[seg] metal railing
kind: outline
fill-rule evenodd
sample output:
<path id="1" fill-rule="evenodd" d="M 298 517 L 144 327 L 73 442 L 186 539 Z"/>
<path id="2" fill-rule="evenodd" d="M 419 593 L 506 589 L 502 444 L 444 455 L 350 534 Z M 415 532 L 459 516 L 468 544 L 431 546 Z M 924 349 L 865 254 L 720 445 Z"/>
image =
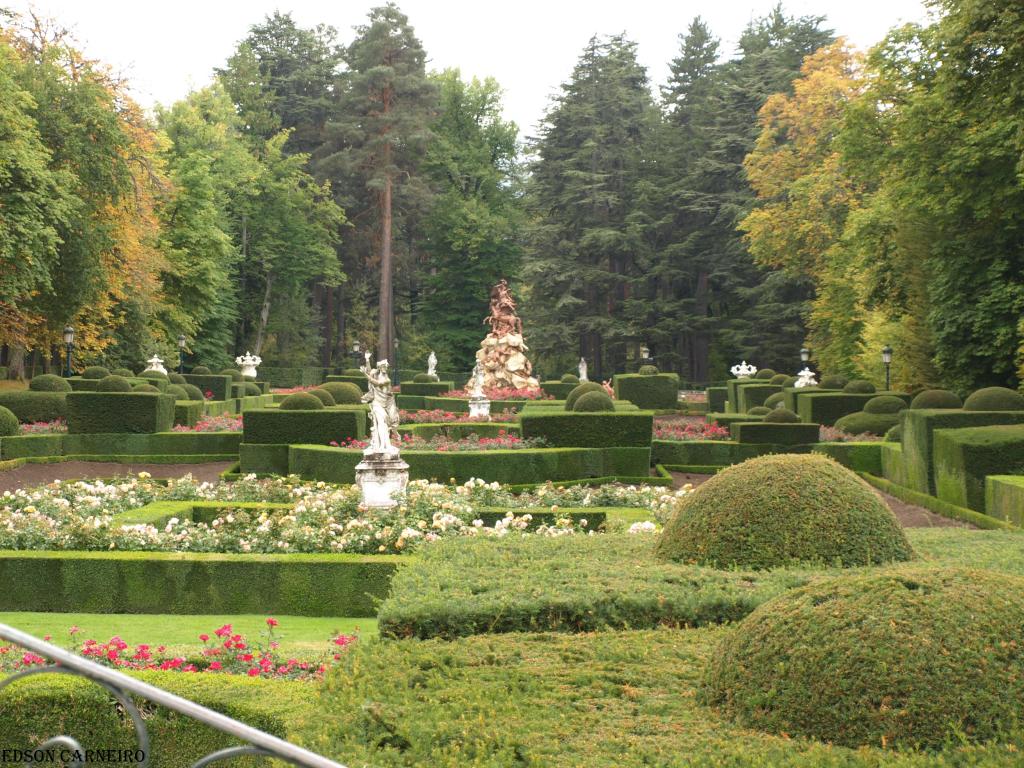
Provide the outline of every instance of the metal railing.
<path id="1" fill-rule="evenodd" d="M 0 691 L 17 680 L 45 673 L 68 674 L 83 677 L 106 689 L 122 707 L 134 726 L 139 750 L 142 754 L 137 765 L 148 766 L 150 755 L 149 737 L 145 722 L 132 697 L 138 697 L 191 718 L 246 743 L 212 752 L 193 764 L 193 768 L 201 768 L 215 762 L 245 755 L 256 755 L 276 758 L 304 768 L 346 768 L 341 764 L 183 698 L 87 659 L 7 625 L 0 623 L 0 637 L 54 663 L 48 666 L 32 667 L 16 672 L 0 681 Z M 72 751 L 85 752 L 76 740 L 66 735 L 56 735 L 29 749 L 34 750 L 61 747 Z M 85 765 L 72 760 L 69 765 Z"/>

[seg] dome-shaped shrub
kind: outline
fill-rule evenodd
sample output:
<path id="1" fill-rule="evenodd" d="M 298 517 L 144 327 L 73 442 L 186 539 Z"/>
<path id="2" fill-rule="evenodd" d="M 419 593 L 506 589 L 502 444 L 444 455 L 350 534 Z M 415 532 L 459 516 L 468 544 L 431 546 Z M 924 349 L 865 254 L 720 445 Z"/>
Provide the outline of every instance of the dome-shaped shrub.
<path id="1" fill-rule="evenodd" d="M 123 377 L 116 375 L 110 375 L 100 380 L 97 385 L 96 390 L 102 392 L 128 392 L 132 391 L 132 385 L 130 381 Z"/>
<path id="2" fill-rule="evenodd" d="M 897 423 L 886 432 L 884 436 L 884 442 L 901 442 L 902 438 L 902 424 Z"/>
<path id="3" fill-rule="evenodd" d="M 756 406 L 751 408 L 746 412 L 750 415 L 766 415 L 772 412 L 773 409 L 767 406 Z"/>
<path id="4" fill-rule="evenodd" d="M 186 395 L 185 399 L 187 400 L 200 401 L 205 400 L 204 394 L 200 388 L 191 384 L 185 384 L 183 385 L 179 385 L 184 391 Z"/>
<path id="5" fill-rule="evenodd" d="M 910 405 L 910 409 L 960 409 L 963 405 L 962 400 L 954 393 L 948 390 L 936 389 L 924 390 L 915 395 Z"/>
<path id="6" fill-rule="evenodd" d="M 0 406 L 0 437 L 6 437 L 15 436 L 20 433 L 20 426 L 18 418 L 12 411 L 5 407 Z"/>
<path id="7" fill-rule="evenodd" d="M 106 367 L 100 366 L 89 366 L 84 369 L 81 375 L 82 378 L 96 380 L 102 379 L 110 375 L 110 371 Z"/>
<path id="8" fill-rule="evenodd" d="M 135 374 L 132 370 L 124 367 L 120 367 L 111 370 L 111 375 L 116 375 L 121 376 L 127 378 L 134 378 Z"/>
<path id="9" fill-rule="evenodd" d="M 230 376 L 233 383 L 234 382 L 241 383 L 243 379 L 241 372 L 235 369 L 225 369 L 221 371 L 220 370 L 219 375 L 223 375 Z"/>
<path id="10" fill-rule="evenodd" d="M 334 406 L 336 403 L 329 392 L 321 388 L 317 389 L 309 390 L 309 394 L 317 398 L 322 402 L 324 406 Z"/>
<path id="11" fill-rule="evenodd" d="M 641 375 L 656 375 L 660 372 L 657 366 L 648 364 L 639 367 L 638 373 Z"/>
<path id="12" fill-rule="evenodd" d="M 843 390 L 849 381 L 843 376 L 832 375 L 830 376 L 825 376 L 820 379 L 819 387 L 822 389 L 837 390 Z"/>
<path id="13" fill-rule="evenodd" d="M 762 605 L 737 625 L 712 655 L 698 699 L 723 710 L 745 727 L 852 747 L 940 748 L 962 742 L 997 741 L 1024 722 L 1024 660 L 1020 640 L 1024 617 L 1024 578 L 1006 573 L 965 569 L 903 566 L 823 579 L 784 593 Z"/>
<path id="14" fill-rule="evenodd" d="M 870 413 L 862 411 L 846 415 L 838 419 L 834 424 L 835 428 L 848 434 L 853 435 L 868 434 L 880 436 L 885 435 L 891 428 L 899 423 L 899 415 L 894 413 Z"/>
<path id="15" fill-rule="evenodd" d="M 969 411 L 1024 411 L 1024 396 L 1013 390 L 1001 387 L 990 387 L 978 390 L 967 397 L 963 405 L 963 409 Z"/>
<path id="16" fill-rule="evenodd" d="M 773 385 L 783 385 L 788 378 L 785 374 L 777 374 L 770 378 L 769 383 Z"/>
<path id="17" fill-rule="evenodd" d="M 348 382 L 329 382 L 321 385 L 320 389 L 330 393 L 336 404 L 341 405 L 346 405 L 359 404 L 363 395 L 362 390 L 355 384 Z"/>
<path id="18" fill-rule="evenodd" d="M 68 381 L 61 377 L 53 374 L 42 374 L 32 378 L 29 383 L 29 389 L 33 391 L 58 392 L 68 392 L 73 391 Z"/>
<path id="19" fill-rule="evenodd" d="M 760 380 L 769 380 L 769 381 L 777 375 L 777 372 L 772 369 L 768 368 L 764 368 L 757 371 L 753 378 Z"/>
<path id="20" fill-rule="evenodd" d="M 876 392 L 876 387 L 869 381 L 862 379 L 855 379 L 848 382 L 843 388 L 843 392 L 854 394 L 871 394 Z"/>
<path id="21" fill-rule="evenodd" d="M 349 368 L 342 371 L 343 375 L 350 376 L 354 376 L 361 377 L 365 374 L 358 368 Z"/>
<path id="22" fill-rule="evenodd" d="M 246 381 L 243 386 L 245 396 L 259 396 L 263 394 L 262 390 L 259 386 L 254 383 L 250 381 Z"/>
<path id="23" fill-rule="evenodd" d="M 191 373 L 194 375 L 211 375 L 211 369 L 206 366 L 200 365 L 192 368 Z"/>
<path id="24" fill-rule="evenodd" d="M 142 383 L 133 387 L 132 391 L 136 393 L 151 393 L 160 394 L 161 390 L 156 386 L 146 383 Z"/>
<path id="25" fill-rule="evenodd" d="M 304 392 L 298 392 L 290 395 L 283 400 L 278 407 L 282 410 L 319 410 L 325 407 L 323 401 L 311 394 Z"/>
<path id="26" fill-rule="evenodd" d="M 902 398 L 892 395 L 880 395 L 869 400 L 863 407 L 863 412 L 874 414 L 897 414 L 908 407 L 906 403 Z"/>
<path id="27" fill-rule="evenodd" d="M 187 400 L 189 399 L 185 391 L 181 385 L 171 384 L 165 389 L 165 394 L 172 395 L 174 396 L 176 400 Z"/>
<path id="28" fill-rule="evenodd" d="M 575 401 L 573 408 L 573 412 L 607 412 L 614 411 L 614 404 L 611 397 L 604 391 L 591 391 L 583 394 Z"/>
<path id="29" fill-rule="evenodd" d="M 798 381 L 798 377 L 794 376 L 786 377 L 782 384 L 783 387 L 794 387 L 797 381 Z"/>
<path id="30" fill-rule="evenodd" d="M 175 372 L 168 372 L 168 378 L 171 383 L 181 385 L 187 383 L 187 381 L 182 374 Z"/>
<path id="31" fill-rule="evenodd" d="M 152 380 L 169 381 L 168 375 L 157 371 L 149 370 L 151 371 L 144 371 L 139 374 L 138 378 L 143 378 Z"/>
<path id="32" fill-rule="evenodd" d="M 791 410 L 784 408 L 777 407 L 772 409 L 765 416 L 765 422 L 770 423 L 800 423 L 800 417 Z"/>
<path id="33" fill-rule="evenodd" d="M 598 382 L 589 381 L 583 382 L 571 390 L 565 401 L 565 410 L 568 411 L 574 410 L 574 406 L 577 400 L 584 394 L 590 392 L 604 392 L 604 387 Z"/>
<path id="34" fill-rule="evenodd" d="M 764 401 L 764 406 L 770 408 L 775 408 L 779 405 L 785 402 L 785 397 L 784 393 L 779 392 L 771 395 Z"/>
<path id="35" fill-rule="evenodd" d="M 430 374 L 424 372 L 415 374 L 413 378 L 413 382 L 418 383 L 425 383 L 436 382 L 439 380 L 436 375 Z"/>
<path id="36" fill-rule="evenodd" d="M 579 378 L 577 375 L 570 373 L 564 373 L 560 379 L 561 383 L 579 383 Z"/>
<path id="37" fill-rule="evenodd" d="M 657 544 L 658 557 L 719 567 L 772 568 L 800 562 L 815 562 L 846 567 L 909 559 L 913 553 L 896 518 L 874 490 L 852 472 L 821 454 L 781 454 L 760 457 L 726 468 L 682 498 L 677 512 L 666 525 Z"/>

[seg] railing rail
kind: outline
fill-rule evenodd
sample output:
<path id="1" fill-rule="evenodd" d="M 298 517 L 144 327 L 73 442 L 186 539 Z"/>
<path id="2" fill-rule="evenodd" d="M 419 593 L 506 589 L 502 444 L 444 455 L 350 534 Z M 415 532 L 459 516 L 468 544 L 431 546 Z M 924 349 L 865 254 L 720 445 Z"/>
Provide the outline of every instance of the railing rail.
<path id="1" fill-rule="evenodd" d="M 243 754 L 257 754 L 277 758 L 305 768 L 346 768 L 341 764 L 198 704 L 120 672 L 91 661 L 15 628 L 0 623 L 0 639 L 6 640 L 53 662 L 50 666 L 29 668 L 15 673 L 0 681 L 0 691 L 15 680 L 42 673 L 74 674 L 90 680 L 107 689 L 122 705 L 134 723 L 140 745 L 145 754 L 142 766 L 149 763 L 149 745 L 145 722 L 132 701 L 133 695 L 191 718 L 247 743 L 216 751 L 195 763 L 195 768 Z M 78 744 L 69 737 L 61 735 L 52 738 L 40 746 Z"/>

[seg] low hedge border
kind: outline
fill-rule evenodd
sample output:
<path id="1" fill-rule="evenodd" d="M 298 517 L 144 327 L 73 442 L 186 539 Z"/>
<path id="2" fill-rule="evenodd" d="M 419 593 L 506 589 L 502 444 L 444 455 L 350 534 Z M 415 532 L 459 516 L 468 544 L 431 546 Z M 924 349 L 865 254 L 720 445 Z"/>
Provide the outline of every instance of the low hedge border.
<path id="1" fill-rule="evenodd" d="M 838 419 L 850 414 L 860 412 L 868 401 L 880 395 L 891 395 L 900 397 L 910 404 L 911 396 L 905 393 L 893 392 L 880 392 L 868 394 L 861 394 L 822 390 L 815 390 L 801 395 L 797 400 L 797 412 L 803 422 L 833 426 Z"/>
<path id="2" fill-rule="evenodd" d="M 140 552 L 0 551 L 0 582 L 6 585 L 0 593 L 0 610 L 103 613 L 224 614 L 250 613 L 313 616 L 374 617 L 378 600 L 386 596 L 392 575 L 401 561 L 398 555 L 365 556 L 342 554 L 259 555 Z"/>
<path id="3" fill-rule="evenodd" d="M 210 374 L 206 375 L 184 374 L 186 383 L 197 386 L 205 396 L 208 391 L 212 393 L 212 400 L 219 401 L 227 401 L 232 399 L 232 378 L 227 375 Z"/>
<path id="4" fill-rule="evenodd" d="M 486 438 L 495 437 L 502 433 L 510 435 L 521 435 L 521 428 L 519 423 L 513 422 L 496 422 L 453 423 L 413 423 L 403 424 L 398 427 L 399 434 L 410 434 L 428 441 L 437 436 L 442 435 L 453 440 L 458 440 L 473 434 Z"/>
<path id="5" fill-rule="evenodd" d="M 217 456 L 236 456 L 242 435 L 236 432 L 163 432 L 150 434 L 126 433 L 104 434 L 58 434 L 28 435 L 0 438 L 0 458 L 6 459 L 53 456 L 112 455 L 126 456 L 137 462 L 140 457 L 199 455 L 212 457 Z"/>
<path id="6" fill-rule="evenodd" d="M 726 467 L 718 465 L 682 465 L 672 464 L 670 465 L 663 465 L 664 469 L 670 472 L 693 474 L 702 474 L 713 475 Z"/>
<path id="7" fill-rule="evenodd" d="M 747 422 L 760 422 L 764 420 L 764 415 L 755 415 L 743 413 L 732 413 L 710 412 L 705 415 L 705 421 L 708 423 L 715 423 L 727 429 L 734 423 Z"/>
<path id="8" fill-rule="evenodd" d="M 579 382 L 564 383 L 560 381 L 544 381 L 539 383 L 542 390 L 547 394 L 552 396 L 558 400 L 565 400 L 574 388 L 579 385 Z"/>
<path id="9" fill-rule="evenodd" d="M 809 446 L 817 443 L 819 436 L 819 424 L 775 423 L 745 421 L 733 423 L 730 427 L 731 435 L 740 444 L 767 444 L 790 447 L 797 446 Z"/>
<path id="10" fill-rule="evenodd" d="M 675 373 L 650 375 L 632 374 L 618 374 L 614 376 L 612 382 L 616 399 L 630 401 L 640 408 L 653 410 L 662 409 L 673 410 L 678 408 L 679 378 Z"/>
<path id="11" fill-rule="evenodd" d="M 293 508 L 294 504 L 265 502 L 227 502 L 221 501 L 168 500 L 151 502 L 143 507 L 115 514 L 112 519 L 113 524 L 120 526 L 146 524 L 163 528 L 171 518 L 196 522 L 211 522 L 222 509 L 268 510 Z"/>
<path id="12" fill-rule="evenodd" d="M 456 388 L 453 381 L 423 382 L 405 381 L 400 384 L 402 394 L 408 396 L 439 396 Z"/>
<path id="13" fill-rule="evenodd" d="M 812 447 L 811 451 L 829 456 L 844 466 L 856 472 L 865 472 L 879 477 L 883 476 L 882 457 L 882 448 L 883 444 L 880 440 L 869 442 L 849 442 L 819 443 Z"/>
<path id="14" fill-rule="evenodd" d="M 343 382 L 355 384 L 357 386 L 364 392 L 368 392 L 368 382 L 365 376 L 331 375 L 327 375 L 324 382 Z"/>
<path id="15" fill-rule="evenodd" d="M 983 529 L 1010 530 L 1019 530 L 1016 526 L 988 515 L 945 502 L 933 496 L 919 492 L 865 472 L 859 472 L 860 476 L 876 488 L 905 502 L 923 507 L 936 514 L 951 519 L 969 523 Z"/>
<path id="16" fill-rule="evenodd" d="M 66 395 L 68 434 L 123 433 L 156 433 L 169 431 L 174 424 L 175 400 L 172 395 L 149 393 L 93 392 L 73 392 Z"/>
<path id="17" fill-rule="evenodd" d="M 993 426 L 938 430 L 933 433 L 934 443 L 933 466 L 936 488 L 936 497 L 947 502 L 985 513 L 986 487 L 985 479 L 987 475 L 1008 475 L 1024 472 L 1024 425 L 993 425 Z"/>
<path id="18" fill-rule="evenodd" d="M 520 423 L 524 439 L 543 438 L 549 445 L 559 447 L 650 447 L 652 438 L 653 418 L 652 412 L 614 413 L 583 413 L 559 411 L 547 412 L 537 409 L 520 415 Z"/>
<path id="19" fill-rule="evenodd" d="M 12 411 L 21 423 L 30 423 L 44 421 L 50 421 L 66 418 L 66 393 L 24 390 L 0 391 L 0 407 L 4 407 Z"/>
<path id="20" fill-rule="evenodd" d="M 333 441 L 340 442 L 348 438 L 363 439 L 366 435 L 366 408 L 362 406 L 334 406 L 328 408 L 306 411 L 259 408 L 246 411 L 243 420 L 243 442 L 247 444 L 300 444 L 318 443 L 326 445 Z"/>
<path id="21" fill-rule="evenodd" d="M 720 440 L 678 441 L 662 440 L 654 439 L 652 443 L 652 462 L 656 464 L 671 465 L 703 465 L 726 466 L 738 463 L 757 456 L 780 452 L 780 447 L 775 445 L 761 445 Z"/>
<path id="22" fill-rule="evenodd" d="M 1024 526 L 1024 476 L 990 475 L 985 478 L 985 509 L 987 515 L 1006 522 L 1018 527 Z"/>

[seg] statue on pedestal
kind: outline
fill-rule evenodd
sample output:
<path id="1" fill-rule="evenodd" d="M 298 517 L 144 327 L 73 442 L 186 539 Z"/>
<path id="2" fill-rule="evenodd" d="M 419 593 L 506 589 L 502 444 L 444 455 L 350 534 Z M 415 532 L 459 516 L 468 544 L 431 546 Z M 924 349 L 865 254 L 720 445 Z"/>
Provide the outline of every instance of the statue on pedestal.
<path id="1" fill-rule="evenodd" d="M 588 367 L 585 358 L 581 357 L 579 363 L 578 369 L 579 373 L 578 377 L 580 382 L 584 382 L 588 381 L 587 375 L 588 373 Z"/>
<path id="2" fill-rule="evenodd" d="M 436 376 L 437 357 L 432 349 L 428 357 L 427 364 L 428 365 L 427 372 L 428 376 Z"/>
<path id="3" fill-rule="evenodd" d="M 512 297 L 506 280 L 502 280 L 492 288 L 490 300 L 490 314 L 483 322 L 491 327 L 476 355 L 477 361 L 483 366 L 485 387 L 494 388 L 539 389 L 539 384 L 532 374 L 532 366 L 525 354 L 528 350 L 522 334 L 522 322 L 516 313 L 516 303 Z"/>
<path id="4" fill-rule="evenodd" d="M 484 369 L 479 361 L 475 364 L 469 388 L 470 395 L 469 406 L 469 414 L 471 418 L 490 418 L 490 402 L 484 391 L 485 374 Z"/>
<path id="5" fill-rule="evenodd" d="M 376 367 L 370 368 L 371 352 L 366 352 L 364 365 L 360 367 L 368 382 L 368 391 L 362 398 L 362 402 L 369 403 L 371 442 L 364 451 L 364 458 L 356 467 L 356 483 L 361 489 L 363 504 L 368 507 L 389 507 L 397 505 L 394 495 L 405 490 L 409 480 L 408 465 L 400 457 L 400 450 L 392 441 L 392 436 L 398 442 L 397 428 L 399 423 L 399 415 L 388 371 L 389 365 L 387 360 L 379 360 Z"/>

